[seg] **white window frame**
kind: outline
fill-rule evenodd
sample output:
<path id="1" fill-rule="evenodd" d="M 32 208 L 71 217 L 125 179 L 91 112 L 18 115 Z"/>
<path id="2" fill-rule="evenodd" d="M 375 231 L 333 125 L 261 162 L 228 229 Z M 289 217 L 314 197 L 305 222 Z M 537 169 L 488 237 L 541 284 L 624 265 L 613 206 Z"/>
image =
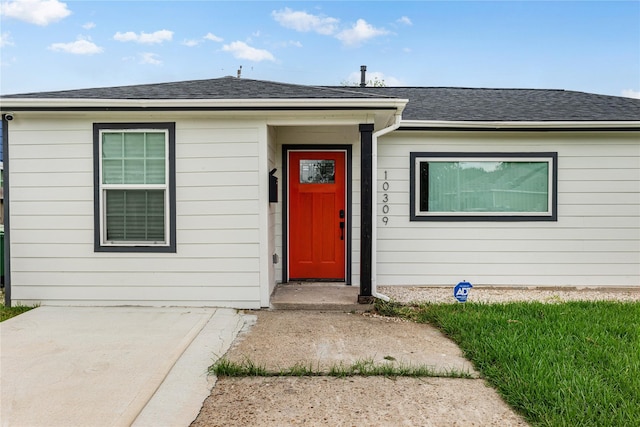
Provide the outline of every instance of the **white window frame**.
<path id="1" fill-rule="evenodd" d="M 557 153 L 439 153 L 411 153 L 411 221 L 557 221 Z M 548 166 L 548 180 L 547 211 L 541 212 L 512 212 L 494 211 L 474 212 L 464 211 L 458 212 L 436 211 L 421 211 L 420 206 L 420 165 L 425 162 L 432 163 L 441 162 L 546 162 Z"/>
<path id="2" fill-rule="evenodd" d="M 120 124 L 94 124 L 94 138 L 96 139 L 94 147 L 94 163 L 96 170 L 94 181 L 96 199 L 95 204 L 95 251 L 134 252 L 138 251 L 147 252 L 175 252 L 175 191 L 174 174 L 175 156 L 173 144 L 175 144 L 175 124 L 171 123 L 131 124 L 124 123 Z M 103 184 L 103 165 L 102 150 L 103 136 L 106 133 L 164 133 L 165 137 L 165 184 Z M 107 240 L 106 195 L 109 190 L 164 190 L 164 241 L 133 241 Z"/>

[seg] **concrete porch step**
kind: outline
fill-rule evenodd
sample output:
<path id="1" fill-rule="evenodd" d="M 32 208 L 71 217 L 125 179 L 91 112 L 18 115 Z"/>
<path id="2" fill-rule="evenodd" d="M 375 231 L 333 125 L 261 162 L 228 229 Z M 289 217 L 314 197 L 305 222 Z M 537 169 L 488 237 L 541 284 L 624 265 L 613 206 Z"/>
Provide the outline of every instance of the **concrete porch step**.
<path id="1" fill-rule="evenodd" d="M 283 310 L 316 310 L 350 312 L 363 312 L 371 310 L 374 304 L 364 304 L 358 303 L 359 287 L 346 285 L 344 283 L 308 282 L 291 282 L 277 285 L 271 297 L 270 305 L 272 309 Z"/>

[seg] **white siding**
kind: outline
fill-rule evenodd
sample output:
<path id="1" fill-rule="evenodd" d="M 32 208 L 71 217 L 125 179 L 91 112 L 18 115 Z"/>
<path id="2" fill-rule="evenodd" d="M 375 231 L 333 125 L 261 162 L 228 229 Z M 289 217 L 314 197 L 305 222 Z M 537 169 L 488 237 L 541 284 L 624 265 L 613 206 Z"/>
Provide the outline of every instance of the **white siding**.
<path id="1" fill-rule="evenodd" d="M 380 138 L 378 143 L 377 218 L 377 285 L 453 285 L 465 279 L 475 285 L 514 286 L 640 286 L 640 145 L 637 134 L 618 132 L 507 133 L 439 132 L 414 132 L 402 131 Z M 409 152 L 547 152 L 558 152 L 558 222 L 409 222 Z M 388 214 L 383 214 L 383 193 L 388 195 Z M 386 171 L 389 191 L 382 191 Z M 387 226 L 381 221 L 385 215 L 388 219 Z"/>
<path id="2" fill-rule="evenodd" d="M 267 292 L 266 298 L 266 305 L 263 297 L 263 304 L 268 306 L 269 301 L 277 283 L 281 277 L 282 256 L 281 247 L 277 239 L 277 226 L 281 217 L 282 187 L 282 169 L 278 168 L 274 175 L 278 180 L 278 203 L 269 203 L 268 214 L 268 263 L 269 267 L 268 276 L 268 286 L 263 290 Z M 277 157 L 276 131 L 274 127 L 268 127 L 268 146 L 267 159 L 269 171 L 277 167 L 278 162 Z M 276 263 L 274 257 L 278 258 Z"/>
<path id="3" fill-rule="evenodd" d="M 265 142 L 264 122 L 223 118 L 176 117 L 167 113 L 115 115 L 85 115 L 80 119 L 61 114 L 51 118 L 24 113 L 10 125 L 11 267 L 13 301 L 27 303 L 91 305 L 203 305 L 260 308 L 260 268 L 267 251 L 261 251 L 261 183 L 260 164 L 267 166 L 258 149 Z M 93 122 L 119 122 L 176 121 L 177 253 L 96 253 L 93 249 Z"/>

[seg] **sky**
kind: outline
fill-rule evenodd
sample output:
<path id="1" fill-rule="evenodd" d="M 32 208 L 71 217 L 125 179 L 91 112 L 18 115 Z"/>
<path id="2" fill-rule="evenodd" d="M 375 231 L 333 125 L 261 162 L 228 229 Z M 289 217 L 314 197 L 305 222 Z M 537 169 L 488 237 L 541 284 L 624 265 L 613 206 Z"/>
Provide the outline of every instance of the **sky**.
<path id="1" fill-rule="evenodd" d="M 124 1 L 0 0 L 0 94 L 7 94 L 192 80 L 236 76 L 241 66 L 241 78 L 313 85 L 358 85 L 361 65 L 367 65 L 367 80 L 388 86 L 407 86 L 563 89 L 609 95 L 640 98 L 640 1 L 373 1 L 157 1 L 150 0 Z"/>

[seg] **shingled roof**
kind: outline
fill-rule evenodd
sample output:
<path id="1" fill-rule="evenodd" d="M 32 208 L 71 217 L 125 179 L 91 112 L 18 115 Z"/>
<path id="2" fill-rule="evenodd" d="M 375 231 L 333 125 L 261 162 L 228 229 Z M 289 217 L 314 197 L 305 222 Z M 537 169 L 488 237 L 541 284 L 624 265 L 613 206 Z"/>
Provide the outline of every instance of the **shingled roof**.
<path id="1" fill-rule="evenodd" d="M 535 121 L 640 121 L 640 100 L 629 98 L 601 95 L 573 91 L 538 89 L 502 89 L 423 87 L 344 87 L 299 85 L 231 77 L 224 77 L 215 79 L 101 88 L 19 94 L 2 96 L 3 103 L 16 98 L 49 99 L 162 100 L 174 99 L 178 100 L 267 99 L 409 99 L 403 114 L 403 120 L 456 121 L 504 121 L 508 122 Z"/>
<path id="2" fill-rule="evenodd" d="M 463 88 L 409 87 L 384 87 L 382 88 L 358 88 L 363 92 L 408 99 L 409 102 L 403 113 L 403 119 L 408 120 L 478 121 L 640 121 L 640 99 L 601 95 L 574 91 L 537 89 L 497 89 Z"/>
<path id="3" fill-rule="evenodd" d="M 229 77 L 213 79 L 112 87 L 19 94 L 2 96 L 3 98 L 74 99 L 110 99 L 165 100 L 169 99 L 188 100 L 195 100 L 208 99 L 214 100 L 227 99 L 326 99 L 379 98 L 380 95 L 351 90 L 347 87 L 325 87 L 302 85 Z"/>

